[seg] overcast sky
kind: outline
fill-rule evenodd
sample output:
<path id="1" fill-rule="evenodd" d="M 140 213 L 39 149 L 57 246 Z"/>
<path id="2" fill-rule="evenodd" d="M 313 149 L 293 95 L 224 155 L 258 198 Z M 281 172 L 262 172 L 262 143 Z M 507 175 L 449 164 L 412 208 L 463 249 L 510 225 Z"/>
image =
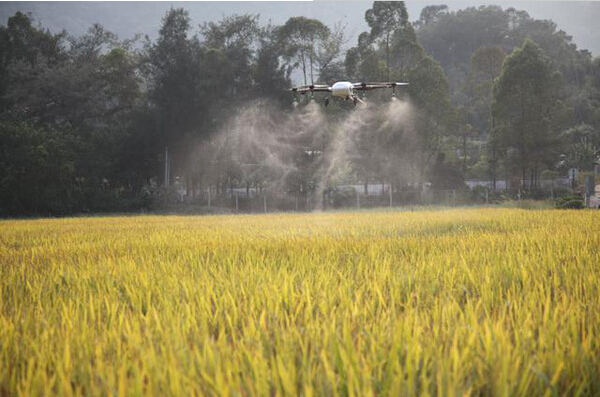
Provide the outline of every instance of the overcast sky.
<path id="1" fill-rule="evenodd" d="M 347 34 L 351 39 L 350 44 L 354 44 L 359 33 L 368 29 L 363 14 L 372 5 L 372 1 L 316 1 L 314 2 L 0 2 L 0 23 L 6 24 L 7 19 L 18 10 L 31 13 L 35 20 L 54 32 L 66 29 L 70 34 L 79 35 L 86 31 L 92 23 L 99 22 L 108 30 L 118 34 L 122 38 L 132 37 L 136 33 L 148 34 L 152 38 L 156 37 L 162 18 L 169 7 L 182 7 L 189 10 L 194 25 L 207 21 L 219 20 L 223 15 L 251 13 L 259 13 L 263 24 L 270 20 L 275 24 L 282 24 L 291 16 L 303 15 L 309 17 L 318 18 L 330 26 L 341 20 L 347 24 Z M 447 4 L 452 11 L 472 6 L 495 4 L 499 5 L 505 9 L 511 7 L 526 11 L 536 19 L 552 19 L 563 30 L 574 37 L 574 42 L 581 48 L 589 49 L 595 55 L 600 54 L 600 2 L 532 1 L 406 1 L 411 21 L 418 19 L 422 8 L 427 5 L 436 4 Z"/>

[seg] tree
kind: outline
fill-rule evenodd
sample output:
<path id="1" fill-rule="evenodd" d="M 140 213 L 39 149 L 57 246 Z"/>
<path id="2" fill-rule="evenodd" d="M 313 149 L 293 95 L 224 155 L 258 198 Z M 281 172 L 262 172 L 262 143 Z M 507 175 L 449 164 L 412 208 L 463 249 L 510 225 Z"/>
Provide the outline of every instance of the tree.
<path id="1" fill-rule="evenodd" d="M 261 32 L 260 37 L 260 42 L 254 66 L 255 93 L 257 96 L 276 99 L 283 103 L 289 103 L 289 93 L 287 89 L 290 85 L 289 74 L 284 65 L 279 62 L 281 48 L 276 36 L 276 30 L 270 26 L 266 26 Z"/>
<path id="2" fill-rule="evenodd" d="M 423 8 L 420 15 L 419 19 L 415 25 L 418 27 L 424 26 L 435 22 L 443 15 L 448 13 L 448 9 L 447 5 L 430 5 Z"/>
<path id="3" fill-rule="evenodd" d="M 219 74 L 219 92 L 226 95 L 228 101 L 243 101 L 253 94 L 252 65 L 258 43 L 260 32 L 257 15 L 233 15 L 222 19 L 216 23 L 212 22 L 205 23 L 200 30 L 204 38 L 202 44 L 207 50 L 212 52 L 211 56 L 214 58 L 218 57 L 222 62 L 216 70 Z"/>
<path id="4" fill-rule="evenodd" d="M 408 21 L 406 10 L 403 3 L 385 3 L 375 2 L 372 9 L 367 11 L 366 18 L 372 28 L 370 33 L 362 33 L 359 37 L 357 46 L 348 51 L 345 64 L 348 74 L 359 79 L 369 80 L 382 79 L 384 75 L 389 73 L 389 80 L 407 80 L 411 85 L 400 91 L 400 95 L 411 102 L 403 102 L 396 106 L 383 105 L 388 111 L 378 115 L 378 119 L 373 122 L 375 131 L 369 131 L 369 141 L 360 143 L 359 156 L 364 155 L 367 160 L 354 161 L 358 168 L 368 173 L 369 178 L 376 176 L 395 183 L 408 181 L 408 177 L 398 174 L 399 168 L 412 175 L 411 181 L 421 184 L 425 181 L 426 171 L 453 131 L 457 129 L 455 112 L 450 105 L 448 85 L 443 70 L 436 61 L 426 55 L 419 43 L 413 27 Z M 368 100 L 377 102 L 390 98 L 384 93 L 373 93 Z M 373 44 L 380 37 L 379 48 L 374 48 Z M 394 123 L 389 122 L 390 117 L 396 119 Z"/>
<path id="5" fill-rule="evenodd" d="M 515 154 L 513 159 L 521 174 L 521 185 L 525 187 L 528 170 L 531 178 L 530 187 L 536 186 L 541 171 L 553 162 L 556 149 L 558 121 L 555 117 L 560 114 L 558 93 L 561 85 L 560 74 L 553 69 L 550 61 L 536 43 L 528 39 L 506 58 L 500 75 L 494 84 L 494 102 L 493 106 L 494 116 L 498 122 L 502 145 L 507 149 L 512 149 Z"/>
<path id="6" fill-rule="evenodd" d="M 119 159 L 123 154 L 129 128 L 129 121 L 139 95 L 139 84 L 136 56 L 129 49 L 130 43 L 121 41 L 98 25 L 93 25 L 86 34 L 79 37 L 69 37 L 66 45 L 66 32 L 56 36 L 32 27 L 28 17 L 17 12 L 6 28 L 0 28 L 7 49 L 4 67 L 3 103 L 1 116 L 5 132 L 14 134 L 14 139 L 6 141 L 19 156 L 7 155 L 5 161 L 6 181 L 11 181 L 12 203 L 8 208 L 12 212 L 44 211 L 59 212 L 98 210 L 102 205 L 106 209 L 115 203 L 107 199 L 122 186 L 119 180 L 122 171 L 118 167 Z M 38 193 L 31 194 L 33 182 L 40 187 Z M 31 162 L 31 166 L 22 166 L 22 161 Z M 45 201 L 36 199 L 41 195 L 46 197 Z"/>
<path id="7" fill-rule="evenodd" d="M 595 163 L 600 157 L 600 130 L 596 129 L 589 125 L 585 124 L 580 124 L 566 130 L 561 134 L 565 144 L 566 151 L 564 156 L 566 161 L 564 165 L 567 168 L 576 168 L 582 171 L 592 171 Z"/>
<path id="8" fill-rule="evenodd" d="M 344 30 L 345 26 L 340 22 L 337 22 L 334 26 L 329 35 L 327 35 L 317 48 L 316 59 L 318 66 L 319 79 L 324 82 L 330 82 L 336 80 L 338 80 L 343 73 L 343 64 L 339 60 L 340 56 L 345 40 Z"/>
<path id="9" fill-rule="evenodd" d="M 553 61 L 557 70 L 562 73 L 569 106 L 578 107 L 583 109 L 578 116 L 578 122 L 591 122 L 591 112 L 586 110 L 590 108 L 589 103 L 581 94 L 587 83 L 586 75 L 589 71 L 592 61 L 590 51 L 578 50 L 571 37 L 564 32 L 557 29 L 556 23 L 546 20 L 538 20 L 531 18 L 527 12 L 509 8 L 505 10 L 497 6 L 481 6 L 477 8 L 471 7 L 461 10 L 438 14 L 426 24 L 418 24 L 418 36 L 426 52 L 440 62 L 447 74 L 451 89 L 452 104 L 469 107 L 468 101 L 472 98 L 465 97 L 463 89 L 471 76 L 470 60 L 478 48 L 498 46 L 509 52 L 519 45 L 528 37 L 535 41 Z M 477 118 L 482 119 L 481 115 L 476 115 Z"/>
<path id="10" fill-rule="evenodd" d="M 373 47 L 369 32 L 364 32 L 359 35 L 357 46 L 350 49 L 346 52 L 344 64 L 347 76 L 356 80 L 370 81 L 382 79 L 382 77 L 386 71 L 387 65 L 382 65 L 380 61 L 379 55 Z"/>
<path id="11" fill-rule="evenodd" d="M 6 27 L 0 25 L 0 111 L 8 110 L 11 106 L 17 105 L 19 109 L 23 109 L 9 93 L 9 86 L 14 86 L 14 72 L 24 69 L 40 71 L 44 68 L 52 67 L 65 60 L 66 52 L 62 49 L 66 38 L 66 31 L 53 35 L 46 31 L 33 27 L 31 17 L 18 11 L 14 16 L 10 17 Z"/>
<path id="12" fill-rule="evenodd" d="M 508 45 L 505 37 L 510 30 L 510 16 L 498 6 L 481 6 L 477 8 L 471 7 L 456 11 L 444 13 L 435 13 L 435 18 L 429 18 L 427 23 L 418 24 L 418 37 L 426 52 L 435 58 L 443 67 L 451 79 L 461 79 L 466 77 L 471 56 L 477 48 L 496 45 Z M 451 87 L 461 87 L 457 82 L 451 81 Z"/>
<path id="13" fill-rule="evenodd" d="M 472 122 L 476 129 L 483 132 L 487 132 L 488 166 L 489 176 L 492 181 L 492 186 L 494 190 L 496 186 L 498 151 L 497 140 L 492 137 L 495 125 L 492 108 L 492 93 L 493 81 L 500 73 L 506 54 L 504 48 L 500 46 L 484 46 L 477 49 L 472 55 L 469 79 L 466 84 L 466 90 L 471 98 L 470 109 Z"/>
<path id="14" fill-rule="evenodd" d="M 419 171 L 421 184 L 423 182 L 427 167 L 439 151 L 443 149 L 444 141 L 451 139 L 453 134 L 462 129 L 459 123 L 456 110 L 450 105 L 448 84 L 443 70 L 439 64 L 430 57 L 424 56 L 407 74 L 408 80 L 411 84 L 408 91 L 415 106 L 418 110 L 416 117 L 415 127 L 417 131 L 417 141 L 414 154 L 418 156 L 416 163 Z"/>
<path id="15" fill-rule="evenodd" d="M 76 154 L 79 145 L 72 131 L 65 129 L 51 129 L 26 123 L 0 121 L 0 214 L 26 214 L 71 213 L 79 204 L 75 175 L 76 169 Z"/>
<path id="16" fill-rule="evenodd" d="M 149 97 L 156 110 L 156 127 L 160 133 L 156 149 L 158 154 L 164 151 L 164 146 L 169 146 L 174 160 L 172 170 L 176 174 L 185 169 L 185 159 L 189 153 L 189 142 L 195 134 L 207 132 L 205 113 L 209 99 L 205 93 L 218 93 L 217 89 L 211 92 L 212 88 L 223 82 L 209 74 L 219 72 L 221 68 L 209 69 L 211 58 L 219 59 L 223 56 L 218 53 L 213 57 L 203 51 L 196 36 L 188 37 L 190 26 L 190 18 L 188 12 L 183 9 L 171 9 L 163 19 L 157 42 L 146 47 L 146 77 L 150 83 Z M 222 67 L 223 62 L 219 62 L 217 66 Z M 202 92 L 203 87 L 206 91 Z"/>
<path id="17" fill-rule="evenodd" d="M 506 52 L 503 47 L 496 45 L 492 46 L 486 46 L 480 47 L 474 51 L 471 57 L 471 66 L 473 71 L 484 75 L 486 81 L 490 81 L 498 76 L 501 70 L 502 64 L 506 55 Z"/>
<path id="18" fill-rule="evenodd" d="M 380 38 L 384 38 L 386 53 L 387 81 L 390 77 L 390 39 L 393 33 L 399 29 L 403 29 L 409 24 L 408 19 L 408 13 L 403 1 L 375 1 L 371 9 L 367 10 L 365 14 L 365 19 L 371 29 L 370 35 L 371 41 Z"/>
<path id="19" fill-rule="evenodd" d="M 310 19 L 303 17 L 291 17 L 278 31 L 278 35 L 284 58 L 289 61 L 296 60 L 292 68 L 299 66 L 302 70 L 304 78 L 304 83 L 308 85 L 307 74 L 307 70 L 310 74 L 310 79 L 312 85 L 315 81 L 314 74 L 315 65 L 319 60 L 318 56 L 319 50 L 327 41 L 331 34 L 330 29 L 321 22 L 315 19 Z"/>

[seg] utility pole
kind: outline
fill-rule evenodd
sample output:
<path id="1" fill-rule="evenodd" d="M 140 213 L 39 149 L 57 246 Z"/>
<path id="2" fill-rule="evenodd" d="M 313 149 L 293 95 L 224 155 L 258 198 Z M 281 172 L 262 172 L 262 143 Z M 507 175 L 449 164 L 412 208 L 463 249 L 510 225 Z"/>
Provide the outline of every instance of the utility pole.
<path id="1" fill-rule="evenodd" d="M 169 188 L 170 184 L 170 160 L 168 146 L 165 146 L 165 159 L 164 180 L 164 186 Z"/>
<path id="2" fill-rule="evenodd" d="M 466 169 L 467 151 L 467 131 L 465 131 L 465 133 L 463 136 L 463 164 L 462 169 L 463 167 L 463 175 L 467 174 L 466 173 Z"/>

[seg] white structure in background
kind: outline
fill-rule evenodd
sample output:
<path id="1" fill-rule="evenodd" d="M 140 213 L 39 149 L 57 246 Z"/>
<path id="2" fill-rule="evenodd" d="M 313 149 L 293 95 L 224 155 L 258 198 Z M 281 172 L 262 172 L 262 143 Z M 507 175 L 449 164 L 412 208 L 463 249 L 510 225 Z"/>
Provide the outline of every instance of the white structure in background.
<path id="1" fill-rule="evenodd" d="M 592 194 L 588 198 L 588 206 L 592 208 L 600 208 L 600 161 L 595 162 L 593 178 L 594 176 L 593 186 L 594 184 L 594 190 Z"/>

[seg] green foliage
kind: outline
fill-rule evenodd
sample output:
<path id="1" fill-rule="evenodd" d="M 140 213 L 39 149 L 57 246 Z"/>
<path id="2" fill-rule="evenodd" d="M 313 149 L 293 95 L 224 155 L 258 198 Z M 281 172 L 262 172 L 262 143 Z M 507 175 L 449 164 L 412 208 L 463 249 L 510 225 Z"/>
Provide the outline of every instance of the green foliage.
<path id="1" fill-rule="evenodd" d="M 219 65 L 210 65 L 218 72 L 219 90 L 224 92 L 227 99 L 233 101 L 244 101 L 253 96 L 252 64 L 256 53 L 253 48 L 257 43 L 261 32 L 258 25 L 258 16 L 250 15 L 223 17 L 217 24 L 212 22 L 204 24 L 201 30 L 204 39 L 201 45 L 209 51 L 214 51 L 219 53 L 221 61 Z M 215 93 L 218 97 L 220 93 Z"/>
<path id="2" fill-rule="evenodd" d="M 595 163 L 600 157 L 600 130 L 586 124 L 580 124 L 562 132 L 561 136 L 565 144 L 566 153 L 564 153 L 563 162 L 561 165 L 564 169 L 576 168 L 582 171 L 592 171 Z"/>
<path id="3" fill-rule="evenodd" d="M 516 172 L 511 162 L 501 161 L 500 132 L 490 111 L 490 95 L 493 79 L 497 77 L 504 52 L 509 53 L 529 38 L 538 44 L 548 57 L 553 69 L 560 72 L 560 82 L 556 82 L 557 95 L 562 101 L 554 108 L 555 116 L 549 121 L 553 130 L 561 130 L 570 125 L 584 123 L 596 126 L 600 118 L 595 110 L 600 107 L 598 88 L 594 86 L 593 62 L 589 51 L 577 49 L 570 36 L 559 30 L 553 21 L 532 19 L 526 12 L 509 8 L 504 10 L 497 6 L 479 6 L 449 12 L 442 8 L 435 7 L 423 9 L 423 17 L 416 25 L 419 39 L 427 53 L 433 56 L 443 67 L 448 77 L 452 105 L 464 108 L 465 119 L 478 133 L 476 138 L 469 138 L 479 145 L 485 145 L 489 162 L 488 173 L 492 180 L 502 173 L 509 174 Z M 550 163 L 559 161 L 558 155 L 562 150 L 547 150 L 548 154 L 544 167 L 555 168 Z"/>
<path id="4" fill-rule="evenodd" d="M 502 40 L 502 35 L 509 31 L 509 15 L 497 6 L 482 6 L 478 8 L 472 7 L 454 12 L 442 13 L 428 23 L 419 25 L 418 30 L 418 37 L 426 52 L 434 56 L 446 70 L 455 87 L 458 79 L 462 79 L 467 76 L 469 61 L 474 51 L 480 47 L 504 44 Z"/>
<path id="5" fill-rule="evenodd" d="M 560 114 L 558 97 L 561 82 L 554 71 L 549 60 L 538 45 L 527 38 L 522 46 L 514 50 L 504 61 L 502 71 L 494 85 L 494 115 L 499 124 L 500 145 L 508 151 L 512 150 L 515 154 L 511 158 L 516 170 L 520 171 L 522 183 L 525 184 L 525 180 L 530 173 L 534 186 L 540 172 L 547 167 L 551 167 L 556 158 L 556 149 L 558 138 L 556 127 L 556 116 Z"/>
<path id="6" fill-rule="evenodd" d="M 449 90 L 444 71 L 434 59 L 426 55 L 419 43 L 413 27 L 408 21 L 408 16 L 403 2 L 374 2 L 372 8 L 366 12 L 365 17 L 371 29 L 370 33 L 362 33 L 358 39 L 357 47 L 349 50 L 347 54 L 345 64 L 348 74 L 364 81 L 387 79 L 399 81 L 406 79 L 411 84 L 399 93 L 412 104 L 411 111 L 404 115 L 410 125 L 399 128 L 395 131 L 389 131 L 384 128 L 379 131 L 380 137 L 370 138 L 367 146 L 380 145 L 377 150 L 373 147 L 361 151 L 365 153 L 372 152 L 380 156 L 386 152 L 385 159 L 391 166 L 384 166 L 386 178 L 400 180 L 393 166 L 401 167 L 405 164 L 412 164 L 420 182 L 424 182 L 426 171 L 432 164 L 436 154 L 442 149 L 443 143 L 451 134 L 457 123 L 454 110 L 449 103 Z M 385 114 L 383 118 L 389 118 L 391 114 Z M 367 169 L 362 162 L 360 168 Z"/>
<path id="7" fill-rule="evenodd" d="M 396 30 L 404 28 L 408 23 L 408 14 L 404 2 L 400 1 L 378 1 L 373 3 L 373 7 L 365 12 L 365 19 L 371 29 L 371 40 L 382 37 L 389 38 Z"/>
<path id="8" fill-rule="evenodd" d="M 387 71 L 385 80 L 390 81 L 390 70 L 391 66 L 390 61 L 390 40 L 393 34 L 404 30 L 409 26 L 407 10 L 403 1 L 375 1 L 371 9 L 367 10 L 365 14 L 365 19 L 371 29 L 370 34 L 370 40 L 373 41 L 382 38 L 385 45 L 386 57 L 386 65 Z M 417 41 L 413 39 L 409 43 Z"/>
<path id="9" fill-rule="evenodd" d="M 561 209 L 584 209 L 584 201 L 582 197 L 578 196 L 563 196 L 565 197 L 560 197 L 555 200 L 555 207 Z"/>
<path id="10" fill-rule="evenodd" d="M 54 129 L 46 129 L 25 123 L 0 122 L 0 213 L 26 214 L 31 213 L 45 215 L 49 213 L 62 214 L 71 212 L 76 204 L 78 189 L 75 173 L 76 153 L 78 146 L 78 142 L 72 131 L 64 128 Z"/>
<path id="11" fill-rule="evenodd" d="M 5 149 L 3 182 L 2 213 L 62 213 L 115 209 L 118 205 L 118 192 L 122 187 L 118 181 L 125 172 L 117 167 L 122 157 L 134 157 L 131 149 L 123 147 L 129 136 L 130 121 L 140 95 L 136 53 L 130 50 L 130 43 L 117 41 L 116 37 L 98 25 L 92 26 L 88 33 L 78 38 L 70 38 L 68 48 L 64 40 L 65 34 L 54 36 L 31 27 L 31 21 L 18 13 L 4 31 L 10 38 L 16 35 L 10 29 L 16 29 L 24 38 L 20 40 L 9 40 L 11 47 L 27 46 L 36 57 L 26 59 L 17 55 L 5 58 L 6 77 L 2 114 L 3 145 Z M 10 54 L 22 54 L 20 50 L 8 48 Z M 37 44 L 43 48 L 36 50 Z"/>
<path id="12" fill-rule="evenodd" d="M 257 52 L 256 59 L 253 69 L 255 88 L 255 95 L 265 98 L 270 98 L 274 99 L 280 103 L 289 103 L 289 94 L 288 90 L 290 83 L 289 78 L 290 72 L 283 63 L 280 62 L 280 44 L 272 27 L 268 26 L 262 33 L 260 37 L 260 46 Z"/>
<path id="13" fill-rule="evenodd" d="M 303 72 L 304 80 L 304 84 L 315 84 L 315 70 L 318 59 L 318 46 L 322 46 L 327 40 L 331 33 L 330 29 L 321 22 L 315 19 L 311 19 L 303 17 L 292 17 L 282 26 L 277 31 L 278 38 L 283 57 L 289 62 L 294 62 L 291 66 L 291 70 L 299 66 Z M 310 81 L 306 78 L 310 76 Z"/>
<path id="14" fill-rule="evenodd" d="M 437 21 L 440 17 L 448 12 L 448 5 L 428 5 L 423 8 L 421 12 L 419 20 L 415 24 L 415 26 L 419 27 L 427 25 Z"/>
<path id="15" fill-rule="evenodd" d="M 147 49 L 147 61 L 145 65 L 148 79 L 152 83 L 149 94 L 158 114 L 158 122 L 161 133 L 161 145 L 171 145 L 180 140 L 183 135 L 191 131 L 201 119 L 200 105 L 203 98 L 197 95 L 197 88 L 200 83 L 201 69 L 201 57 L 199 41 L 196 37 L 188 38 L 188 33 L 190 21 L 187 11 L 180 9 L 171 9 L 165 17 L 156 43 Z M 219 70 L 219 65 L 215 65 L 215 71 Z M 214 83 L 218 84 L 219 80 L 215 79 Z"/>

